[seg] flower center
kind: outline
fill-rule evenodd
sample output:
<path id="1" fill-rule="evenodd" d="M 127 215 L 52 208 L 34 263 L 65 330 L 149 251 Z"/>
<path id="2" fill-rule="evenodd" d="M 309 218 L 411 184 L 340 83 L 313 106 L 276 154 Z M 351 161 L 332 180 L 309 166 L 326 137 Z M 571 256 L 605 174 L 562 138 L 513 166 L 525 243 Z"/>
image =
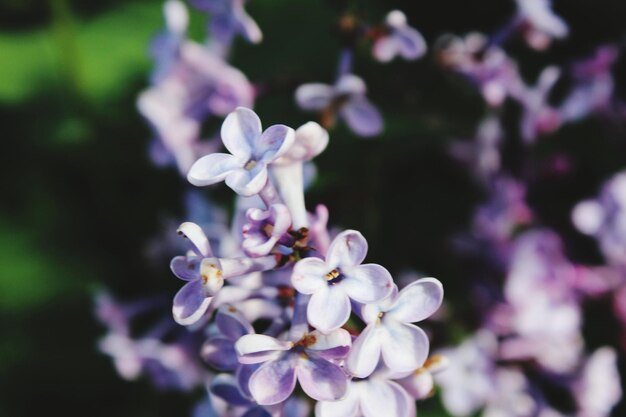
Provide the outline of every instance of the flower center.
<path id="1" fill-rule="evenodd" d="M 251 159 L 244 165 L 244 169 L 250 171 L 257 165 L 257 161 Z"/>
<path id="2" fill-rule="evenodd" d="M 335 269 L 333 269 L 333 270 L 325 275 L 325 279 L 326 279 L 328 284 L 331 285 L 335 285 L 342 281 L 344 277 L 339 270 Z"/>
<path id="3" fill-rule="evenodd" d="M 294 347 L 298 347 L 307 348 L 309 347 L 316 342 L 316 336 L 311 334 L 305 334 L 300 340 L 294 343 Z"/>

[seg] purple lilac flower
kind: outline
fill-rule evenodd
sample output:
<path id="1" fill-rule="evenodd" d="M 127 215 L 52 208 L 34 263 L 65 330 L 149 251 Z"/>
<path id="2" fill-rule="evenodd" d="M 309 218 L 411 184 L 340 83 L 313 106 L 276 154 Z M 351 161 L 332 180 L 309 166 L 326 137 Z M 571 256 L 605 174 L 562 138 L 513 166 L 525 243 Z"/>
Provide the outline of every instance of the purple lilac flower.
<path id="1" fill-rule="evenodd" d="M 429 397 L 433 395 L 435 386 L 434 375 L 444 371 L 449 366 L 449 359 L 441 355 L 433 355 L 427 359 L 423 366 L 412 372 L 408 375 L 394 378 L 415 400 L 421 400 Z"/>
<path id="2" fill-rule="evenodd" d="M 307 317 L 310 324 L 317 329 L 325 333 L 337 329 L 347 322 L 351 311 L 350 299 L 363 303 L 371 303 L 379 301 L 388 296 L 392 290 L 392 278 L 389 272 L 382 266 L 375 264 L 362 264 L 367 252 L 367 241 L 358 231 L 348 230 L 338 235 L 333 241 L 324 260 L 317 258 L 306 258 L 299 261 L 294 268 L 292 278 L 293 285 L 298 292 L 312 295 L 307 308 Z"/>
<path id="3" fill-rule="evenodd" d="M 156 84 L 162 80 L 172 69 L 179 57 L 180 48 L 185 39 L 189 19 L 188 12 L 184 3 L 178 0 L 169 0 L 164 3 L 164 13 L 166 25 L 166 29 L 155 37 L 150 47 L 151 54 L 155 60 L 155 66 L 151 78 L 152 83 Z"/>
<path id="4" fill-rule="evenodd" d="M 619 402 L 622 397 L 622 391 L 617 363 L 617 354 L 614 349 L 607 347 L 602 347 L 593 352 L 586 361 L 581 375 L 574 388 L 575 396 L 580 411 L 578 415 L 581 417 L 609 417 L 614 406 Z"/>
<path id="5" fill-rule="evenodd" d="M 504 134 L 500 119 L 494 115 L 489 115 L 479 123 L 473 142 L 469 143 L 465 141 L 457 141 L 452 144 L 449 150 L 452 156 L 468 164 L 476 177 L 481 180 L 487 181 L 501 170 L 501 158 L 500 147 Z"/>
<path id="6" fill-rule="evenodd" d="M 318 83 L 301 85 L 296 91 L 295 96 L 296 101 L 303 110 L 321 111 L 322 126 L 328 128 L 334 125 L 335 116 L 339 115 L 347 124 L 353 132 L 360 136 L 367 137 L 377 135 L 382 131 L 383 123 L 380 113 L 369 101 L 366 97 L 366 87 L 364 81 L 358 76 L 351 74 L 345 74 L 339 78 L 334 86 Z"/>
<path id="7" fill-rule="evenodd" d="M 346 357 L 351 345 L 350 333 L 342 329 L 337 329 L 326 334 L 315 331 L 306 334 L 296 341 L 282 341 L 266 335 L 246 335 L 240 338 L 235 345 L 241 364 L 263 364 L 250 376 L 249 389 L 256 402 L 263 405 L 277 404 L 288 398 L 294 390 L 297 380 L 306 394 L 314 399 L 322 401 L 334 401 L 344 397 L 348 384 L 348 377 L 340 367 L 332 362 Z"/>
<path id="8" fill-rule="evenodd" d="M 520 22 L 524 36 L 528 44 L 535 49 L 540 50 L 546 49 L 550 44 L 552 39 L 564 39 L 568 34 L 569 30 L 567 25 L 564 20 L 555 14 L 552 9 L 550 0 L 516 0 L 518 8 L 518 18 Z"/>
<path id="9" fill-rule="evenodd" d="M 295 138 L 295 132 L 290 128 L 284 125 L 274 125 L 262 132 L 261 122 L 257 115 L 252 110 L 239 106 L 235 111 L 229 114 L 222 125 L 221 132 L 222 140 L 230 154 L 218 153 L 207 155 L 196 161 L 190 170 L 187 177 L 190 182 L 197 186 L 204 186 L 214 184 L 225 180 L 226 184 L 240 195 L 251 196 L 259 193 L 267 183 L 268 177 L 267 166 L 286 152 L 292 144 Z"/>
<path id="10" fill-rule="evenodd" d="M 496 372 L 494 378 L 494 390 L 491 394 L 482 414 L 483 417 L 499 417 L 503 416 L 512 417 L 525 417 L 534 415 L 538 405 L 529 392 L 529 384 L 527 379 L 523 373 L 519 370 L 514 368 L 499 368 Z"/>
<path id="11" fill-rule="evenodd" d="M 548 101 L 548 97 L 553 87 L 561 75 L 561 71 L 556 66 L 551 66 L 544 69 L 540 75 L 536 86 L 524 88 L 518 98 L 524 110 L 521 123 L 521 130 L 522 138 L 528 143 L 532 143 L 538 136 L 551 133 L 558 129 L 562 123 L 562 117 L 558 109 L 550 105 Z"/>
<path id="12" fill-rule="evenodd" d="M 254 257 L 263 256 L 269 254 L 280 241 L 283 237 L 294 241 L 287 233 L 291 226 L 291 216 L 289 211 L 285 205 L 281 204 L 273 204 L 266 210 L 255 208 L 248 209 L 246 215 L 248 222 L 243 228 L 243 237 L 242 248 L 248 255 Z"/>
<path id="13" fill-rule="evenodd" d="M 347 368 L 355 377 L 364 378 L 371 374 L 378 364 L 380 357 L 392 372 L 410 372 L 419 369 L 424 363 L 428 355 L 429 345 L 428 338 L 422 329 L 411 324 L 426 319 L 440 307 L 443 297 L 443 288 L 440 282 L 434 278 L 423 278 L 414 282 L 397 293 L 397 286 L 389 297 L 377 303 L 373 302 L 364 306 L 361 312 L 363 319 L 368 325 L 354 342 L 353 347 L 346 361 Z"/>
<path id="14" fill-rule="evenodd" d="M 420 58 L 426 53 L 427 47 L 425 40 L 419 32 L 407 24 L 407 20 L 405 14 L 398 10 L 393 10 L 386 16 L 385 23 L 385 33 L 374 42 L 372 53 L 375 58 L 381 62 L 389 62 L 397 56 L 400 56 L 408 60 L 414 60 Z"/>
<path id="15" fill-rule="evenodd" d="M 262 41 L 262 33 L 256 22 L 248 15 L 244 8 L 245 0 L 191 0 L 191 4 L 198 9 L 211 13 L 212 16 L 210 28 L 211 35 L 219 42 L 225 45 L 230 45 L 235 34 L 240 34 L 248 41 L 254 43 L 258 43 Z"/>

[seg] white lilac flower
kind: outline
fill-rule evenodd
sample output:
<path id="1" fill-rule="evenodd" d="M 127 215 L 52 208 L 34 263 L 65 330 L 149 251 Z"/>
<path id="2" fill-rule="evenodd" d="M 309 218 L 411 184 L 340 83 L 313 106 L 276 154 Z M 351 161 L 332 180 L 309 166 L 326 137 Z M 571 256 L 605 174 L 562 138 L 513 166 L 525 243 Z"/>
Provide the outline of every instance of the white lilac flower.
<path id="1" fill-rule="evenodd" d="M 420 33 L 415 29 L 408 25 L 406 17 L 404 13 L 398 10 L 393 10 L 386 16 L 385 23 L 385 33 L 374 42 L 372 53 L 377 60 L 381 62 L 389 62 L 397 56 L 400 56 L 408 60 L 414 60 L 423 56 L 426 52 L 427 47 L 424 39 Z"/>
<path id="2" fill-rule="evenodd" d="M 577 403 L 580 411 L 578 416 L 583 417 L 609 417 L 614 406 L 619 402 L 622 397 L 622 391 L 619 372 L 617 365 L 617 354 L 613 348 L 607 347 L 602 347 L 593 352 L 587 360 L 585 364 L 580 378 L 575 385 L 574 390 Z"/>
<path id="3" fill-rule="evenodd" d="M 222 141 L 230 154 L 220 153 L 206 155 L 194 163 L 187 176 L 188 180 L 196 186 L 204 186 L 213 184 L 223 181 L 236 192 L 243 196 L 250 196 L 260 193 L 268 180 L 268 173 L 267 166 L 285 153 L 292 144 L 295 138 L 294 130 L 284 125 L 272 125 L 263 132 L 260 120 L 254 111 L 247 108 L 239 107 L 227 116 L 222 125 L 221 132 Z"/>
<path id="4" fill-rule="evenodd" d="M 538 406 L 530 392 L 528 380 L 520 370 L 513 368 L 499 368 L 494 375 L 494 389 L 490 396 L 482 414 L 483 417 L 499 417 L 503 416 L 512 417 L 525 417 L 535 415 Z"/>
<path id="5" fill-rule="evenodd" d="M 338 235 L 331 244 L 324 260 L 312 257 L 300 260 L 294 267 L 292 278 L 292 284 L 299 293 L 312 295 L 307 308 L 307 317 L 310 324 L 317 329 L 323 332 L 329 332 L 339 328 L 347 322 L 351 312 L 351 299 L 360 303 L 372 303 L 382 300 L 390 294 L 393 285 L 390 273 L 382 266 L 375 264 L 362 264 L 367 252 L 367 241 L 358 231 L 348 230 Z"/>
<path id="6" fill-rule="evenodd" d="M 344 397 L 348 384 L 348 377 L 342 369 L 333 362 L 345 357 L 351 347 L 351 336 L 345 329 L 337 329 L 326 334 L 316 331 L 305 334 L 296 341 L 282 341 L 266 335 L 245 335 L 236 342 L 235 347 L 241 363 L 248 364 L 263 364 L 250 376 L 249 389 L 253 397 L 259 404 L 266 405 L 277 404 L 287 399 L 294 390 L 297 380 L 307 396 L 320 401 L 334 401 Z"/>
<path id="7" fill-rule="evenodd" d="M 354 342 L 353 347 L 346 361 L 346 367 L 355 377 L 363 378 L 371 374 L 378 364 L 380 358 L 392 372 L 409 372 L 414 371 L 422 367 L 428 355 L 429 347 L 428 338 L 422 329 L 410 323 L 421 321 L 429 317 L 440 307 L 443 297 L 443 288 L 440 282 L 434 278 L 423 278 L 416 281 L 399 291 L 395 290 L 388 298 L 378 302 L 372 302 L 362 308 L 361 314 L 367 326 Z"/>
<path id="8" fill-rule="evenodd" d="M 518 16 L 521 21 L 523 33 L 528 44 L 539 51 L 545 49 L 549 46 L 552 39 L 563 39 L 568 35 L 569 31 L 568 27 L 564 20 L 555 14 L 551 7 L 551 0 L 516 0 L 518 8 Z"/>
<path id="9" fill-rule="evenodd" d="M 327 128 L 333 125 L 336 115 L 342 118 L 350 128 L 358 135 L 366 137 L 377 135 L 382 131 L 383 123 L 380 113 L 375 106 L 370 103 L 366 96 L 366 87 L 364 81 L 358 76 L 351 74 L 345 74 L 339 78 L 333 86 L 319 83 L 305 84 L 300 86 L 295 93 L 296 102 L 303 110 L 321 111 L 322 125 Z"/>

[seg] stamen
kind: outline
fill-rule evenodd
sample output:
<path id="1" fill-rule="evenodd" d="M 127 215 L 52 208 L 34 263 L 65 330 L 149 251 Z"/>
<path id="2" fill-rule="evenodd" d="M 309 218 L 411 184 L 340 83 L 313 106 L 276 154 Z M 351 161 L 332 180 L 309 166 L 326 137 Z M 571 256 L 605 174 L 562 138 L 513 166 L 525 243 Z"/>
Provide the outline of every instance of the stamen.
<path id="1" fill-rule="evenodd" d="M 328 281 L 332 281 L 334 279 L 338 278 L 340 275 L 339 271 L 335 269 L 325 275 L 326 280 Z"/>
<path id="2" fill-rule="evenodd" d="M 256 166 L 257 162 L 258 161 L 253 160 L 249 160 L 244 166 L 245 169 L 249 171 L 253 169 Z"/>

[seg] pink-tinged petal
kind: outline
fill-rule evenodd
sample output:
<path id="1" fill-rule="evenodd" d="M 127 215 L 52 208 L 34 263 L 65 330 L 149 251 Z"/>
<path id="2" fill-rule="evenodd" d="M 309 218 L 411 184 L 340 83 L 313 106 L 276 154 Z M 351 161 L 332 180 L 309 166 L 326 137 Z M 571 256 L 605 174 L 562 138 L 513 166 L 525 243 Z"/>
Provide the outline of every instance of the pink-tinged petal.
<path id="1" fill-rule="evenodd" d="M 215 321 L 218 328 L 222 334 L 233 342 L 245 335 L 254 333 L 252 326 L 245 318 L 242 313 L 233 306 L 228 305 L 226 306 L 222 306 L 217 313 Z"/>
<path id="2" fill-rule="evenodd" d="M 359 77 L 353 74 L 346 74 L 339 79 L 335 85 L 336 94 L 341 95 L 356 95 L 361 96 L 365 94 L 367 90 L 366 86 L 363 80 Z"/>
<path id="3" fill-rule="evenodd" d="M 295 138 L 295 131 L 290 127 L 283 125 L 272 125 L 264 131 L 255 144 L 254 154 L 256 158 L 265 162 L 269 163 L 280 157 L 282 155 L 293 145 Z"/>
<path id="4" fill-rule="evenodd" d="M 235 344 L 235 349 L 239 357 L 240 363 L 249 364 L 264 362 L 276 356 L 277 352 L 285 351 L 291 349 L 291 343 L 282 341 L 269 336 L 257 334 L 248 334 L 239 338 Z"/>
<path id="5" fill-rule="evenodd" d="M 249 197 L 257 194 L 260 192 L 267 182 L 268 176 L 266 165 L 262 162 L 258 162 L 256 166 L 251 170 L 243 169 L 242 168 L 231 171 L 226 178 L 226 184 L 238 194 L 245 197 Z"/>
<path id="6" fill-rule="evenodd" d="M 386 314 L 388 316 L 400 322 L 408 323 L 417 322 L 425 319 L 432 315 L 441 305 L 443 298 L 443 287 L 440 281 L 434 278 L 423 278 L 412 283 L 400 291 L 396 300 L 392 307 Z"/>
<path id="7" fill-rule="evenodd" d="M 346 360 L 346 365 L 351 374 L 359 378 L 364 378 L 370 375 L 374 370 L 378 364 L 381 350 L 380 325 L 376 324 L 369 324 L 356 339 L 353 343 L 352 348 Z"/>
<path id="8" fill-rule="evenodd" d="M 261 405 L 270 405 L 279 403 L 287 399 L 293 391 L 296 383 L 295 359 L 292 355 L 288 355 L 279 359 L 268 362 L 262 365 L 251 377 L 249 383 L 249 389 L 254 399 Z"/>
<path id="9" fill-rule="evenodd" d="M 310 397 L 319 401 L 334 401 L 340 399 L 346 394 L 348 382 L 348 377 L 340 367 L 322 358 L 310 356 L 307 358 L 300 358 L 296 369 L 296 373 L 301 386 L 305 393 Z"/>
<path id="10" fill-rule="evenodd" d="M 355 230 L 346 230 L 335 237 L 330 246 L 327 253 L 326 262 L 331 268 L 356 266 L 361 264 L 366 257 L 368 246 L 367 242 L 361 233 Z"/>
<path id="11" fill-rule="evenodd" d="M 230 174 L 241 169 L 242 162 L 231 155 L 222 153 L 214 153 L 201 158 L 193 164 L 187 176 L 188 181 L 195 186 L 202 186 L 211 185 L 223 181 Z"/>
<path id="12" fill-rule="evenodd" d="M 200 354 L 204 361 L 216 369 L 224 371 L 231 371 L 236 369 L 239 365 L 238 358 L 233 346 L 233 341 L 223 338 L 217 337 L 210 340 L 203 344 Z"/>
<path id="13" fill-rule="evenodd" d="M 295 98 L 299 107 L 305 110 L 321 110 L 329 106 L 333 98 L 334 90 L 331 86 L 319 83 L 303 84 L 295 91 Z"/>
<path id="14" fill-rule="evenodd" d="M 348 353 L 352 344 L 352 340 L 350 334 L 344 329 L 338 329 L 330 333 L 324 334 L 318 331 L 314 331 L 309 334 L 309 337 L 313 336 L 315 341 L 306 349 L 316 352 L 320 356 L 326 359 L 340 359 L 345 357 Z"/>
<path id="15" fill-rule="evenodd" d="M 199 279 L 200 275 L 200 269 L 202 258 L 197 257 L 177 256 L 170 261 L 170 268 L 173 273 L 179 278 L 183 280 L 188 281 Z"/>
<path id="16" fill-rule="evenodd" d="M 297 291 L 304 294 L 312 294 L 317 291 L 322 287 L 327 285 L 326 281 L 324 277 L 329 272 L 329 268 L 324 261 L 312 257 L 299 260 L 294 267 L 291 280 L 292 284 Z"/>
<path id="17" fill-rule="evenodd" d="M 224 121 L 221 128 L 221 137 L 225 146 L 231 154 L 247 161 L 253 153 L 256 142 L 261 135 L 262 131 L 261 121 L 254 111 L 244 107 L 237 107 L 234 111 L 229 114 Z"/>
<path id="18" fill-rule="evenodd" d="M 180 324 L 186 326 L 192 325 L 199 321 L 204 315 L 212 301 L 212 297 L 206 297 L 201 280 L 195 280 L 187 283 L 178 291 L 174 298 L 172 311 L 175 321 Z"/>
<path id="19" fill-rule="evenodd" d="M 206 257 L 212 257 L 213 253 L 208 239 L 206 235 L 199 225 L 191 222 L 183 222 L 177 230 L 177 233 L 189 240 L 195 253 L 199 256 Z"/>
<path id="20" fill-rule="evenodd" d="M 349 382 L 346 395 L 344 398 L 336 401 L 321 401 L 316 404 L 315 411 L 315 417 L 359 417 L 359 392 L 357 384 Z"/>
<path id="21" fill-rule="evenodd" d="M 339 285 L 326 285 L 321 287 L 312 295 L 307 308 L 307 319 L 311 325 L 322 332 L 327 333 L 337 329 L 346 323 L 349 318 L 351 310 L 351 306 L 348 296 Z"/>
<path id="22" fill-rule="evenodd" d="M 297 161 L 309 161 L 324 151 L 328 144 L 329 140 L 329 135 L 327 131 L 316 122 L 308 122 L 298 128 L 295 132 L 295 140 L 293 144 L 278 162 L 283 163 L 291 163 Z"/>
<path id="23" fill-rule="evenodd" d="M 429 341 L 424 331 L 415 325 L 400 323 L 393 320 L 383 320 L 381 335 L 381 350 L 383 359 L 388 368 L 396 372 L 410 372 L 422 367 L 428 355 L 429 349 Z"/>
<path id="24" fill-rule="evenodd" d="M 372 53 L 375 59 L 381 62 L 386 63 L 391 61 L 395 56 L 398 53 L 399 47 L 397 40 L 390 36 L 385 37 L 381 38 L 374 43 Z"/>
<path id="25" fill-rule="evenodd" d="M 434 387 L 434 381 L 431 373 L 427 370 L 421 368 L 405 377 L 396 381 L 414 398 L 418 400 L 427 398 L 432 394 Z"/>
<path id="26" fill-rule="evenodd" d="M 414 401 L 403 388 L 394 382 L 385 380 L 371 379 L 363 384 L 367 384 L 361 389 L 360 396 L 361 409 L 363 413 L 364 417 L 378 417 L 383 416 L 406 417 L 414 417 L 416 413 Z"/>
<path id="27" fill-rule="evenodd" d="M 388 270 L 381 266 L 376 264 L 365 264 L 354 267 L 342 268 L 342 272 L 345 277 L 341 284 L 349 297 L 360 303 L 373 303 L 381 300 L 389 296 L 393 288 L 393 280 Z"/>
<path id="28" fill-rule="evenodd" d="M 340 113 L 351 130 L 358 135 L 365 137 L 370 137 L 380 134 L 383 128 L 383 119 L 378 109 L 363 96 L 356 96 L 348 101 L 341 109 Z"/>

